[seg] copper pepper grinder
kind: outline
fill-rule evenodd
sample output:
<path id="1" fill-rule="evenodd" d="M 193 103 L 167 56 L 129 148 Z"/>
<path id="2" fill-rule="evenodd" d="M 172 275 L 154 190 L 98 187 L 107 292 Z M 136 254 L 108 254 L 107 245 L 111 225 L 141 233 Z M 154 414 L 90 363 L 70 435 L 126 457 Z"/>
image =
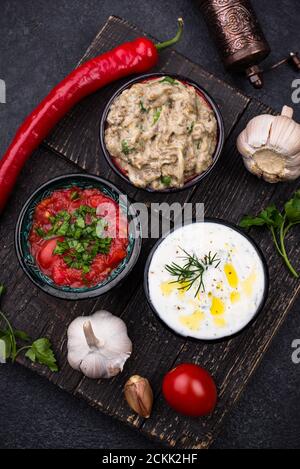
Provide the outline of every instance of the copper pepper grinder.
<path id="1" fill-rule="evenodd" d="M 263 33 L 258 21 L 257 17 L 249 0 L 199 0 L 200 7 L 210 30 L 215 39 L 216 44 L 219 50 L 225 66 L 228 70 L 239 71 L 244 71 L 251 83 L 256 88 L 261 88 L 263 84 L 262 72 L 258 64 L 268 56 L 270 52 L 270 47 Z"/>

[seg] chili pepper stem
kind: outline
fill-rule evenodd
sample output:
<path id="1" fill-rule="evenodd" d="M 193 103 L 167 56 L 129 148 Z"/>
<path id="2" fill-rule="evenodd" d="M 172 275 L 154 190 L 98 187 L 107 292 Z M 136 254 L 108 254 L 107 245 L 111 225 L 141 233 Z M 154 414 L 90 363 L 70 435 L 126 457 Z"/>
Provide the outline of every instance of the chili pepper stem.
<path id="1" fill-rule="evenodd" d="M 174 38 L 168 40 L 163 42 L 157 43 L 155 46 L 158 51 L 160 51 L 163 49 L 173 45 L 177 43 L 180 39 L 182 35 L 184 23 L 182 18 L 178 18 L 178 29 L 176 34 Z"/>

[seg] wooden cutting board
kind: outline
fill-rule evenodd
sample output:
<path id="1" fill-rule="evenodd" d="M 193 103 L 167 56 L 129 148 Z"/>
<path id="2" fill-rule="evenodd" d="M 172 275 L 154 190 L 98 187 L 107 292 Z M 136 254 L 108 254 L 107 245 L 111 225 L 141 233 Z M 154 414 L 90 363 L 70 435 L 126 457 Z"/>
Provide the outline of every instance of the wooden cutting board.
<path id="1" fill-rule="evenodd" d="M 2 266 L 0 281 L 6 285 L 8 292 L 1 304 L 16 328 L 27 330 L 32 337 L 47 336 L 52 341 L 60 369 L 59 373 L 51 373 L 44 367 L 30 362 L 21 356 L 17 359 L 21 364 L 39 373 L 63 389 L 86 400 L 97 409 L 126 423 L 158 441 L 177 448 L 207 448 L 216 436 L 224 419 L 240 395 L 286 316 L 299 291 L 299 282 L 291 278 L 275 253 L 268 234 L 262 230 L 253 232 L 268 260 L 271 281 L 269 298 L 265 308 L 253 325 L 235 338 L 219 343 L 209 344 L 199 343 L 175 336 L 159 322 L 148 306 L 142 287 L 143 266 L 151 245 L 151 239 L 144 242 L 141 257 L 136 267 L 123 286 L 112 291 L 99 299 L 74 302 L 59 300 L 48 296 L 31 284 L 18 265 L 14 249 L 14 230 L 16 219 L 24 201 L 37 186 L 51 178 L 65 173 L 84 170 L 106 177 L 123 189 L 135 200 L 147 202 L 157 201 L 204 202 L 206 215 L 223 218 L 236 223 L 245 212 L 256 212 L 271 202 L 282 203 L 296 190 L 296 184 L 269 185 L 250 175 L 244 168 L 235 146 L 236 137 L 251 117 L 264 112 L 273 112 L 269 108 L 243 94 L 205 71 L 200 67 L 174 51 L 164 51 L 157 69 L 186 75 L 206 88 L 216 100 L 224 117 L 226 130 L 226 142 L 224 151 L 216 167 L 198 187 L 172 195 L 150 194 L 134 190 L 114 175 L 106 164 L 100 150 L 98 135 L 99 121 L 105 103 L 117 85 L 111 85 L 84 100 L 72 110 L 34 154 L 24 170 L 8 207 L 1 219 L 0 232 L 1 245 L 0 260 Z M 126 323 L 134 346 L 134 351 L 122 374 L 110 380 L 94 381 L 71 369 L 66 360 L 66 331 L 69 323 L 77 316 L 103 308 L 121 316 Z M 218 386 L 219 402 L 215 412 L 209 417 L 194 419 L 178 415 L 165 405 L 161 392 L 161 384 L 164 374 L 175 365 L 186 361 L 201 364 L 211 372 Z M 149 378 L 155 392 L 155 402 L 151 419 L 145 420 L 132 413 L 124 400 L 122 391 L 125 381 L 133 374 L 139 374 Z M 144 33 L 120 18 L 110 17 L 87 50 L 81 62 L 112 48 L 122 42 L 132 39 Z M 291 239 L 289 248 L 293 259 L 300 269 L 300 248 L 295 239 Z"/>

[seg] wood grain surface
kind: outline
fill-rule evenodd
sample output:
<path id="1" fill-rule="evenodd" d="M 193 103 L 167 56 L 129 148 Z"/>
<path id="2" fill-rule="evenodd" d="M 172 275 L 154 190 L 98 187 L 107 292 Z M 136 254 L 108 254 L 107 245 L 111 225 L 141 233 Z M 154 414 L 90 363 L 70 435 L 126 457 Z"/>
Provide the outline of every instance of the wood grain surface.
<path id="1" fill-rule="evenodd" d="M 84 100 L 63 119 L 44 143 L 35 153 L 23 172 L 11 201 L 1 220 L 0 235 L 3 247 L 0 251 L 2 270 L 1 280 L 7 287 L 8 293 L 3 300 L 3 309 L 16 327 L 26 330 L 32 337 L 47 336 L 52 342 L 61 370 L 56 374 L 20 356 L 17 361 L 42 375 L 63 389 L 88 401 L 92 406 L 124 422 L 167 445 L 178 448 L 207 448 L 216 436 L 224 419 L 243 390 L 289 310 L 299 291 L 299 282 L 291 278 L 273 249 L 268 233 L 256 230 L 252 233 L 266 255 L 270 270 L 270 292 L 267 304 L 253 325 L 231 340 L 210 344 L 178 338 L 163 326 L 152 313 L 146 301 L 142 286 L 143 266 L 153 240 L 144 240 L 142 254 L 134 270 L 124 284 L 99 299 L 74 302 L 60 300 L 48 296 L 31 284 L 18 265 L 14 249 L 14 228 L 17 216 L 27 196 L 44 181 L 61 174 L 83 170 L 106 177 L 123 189 L 136 201 L 151 202 L 176 201 L 182 204 L 188 201 L 205 203 L 205 215 L 223 218 L 236 223 L 245 212 L 257 212 L 271 201 L 281 204 L 297 189 L 295 184 L 269 185 L 250 175 L 245 169 L 235 147 L 236 137 L 252 116 L 273 111 L 260 103 L 250 99 L 174 51 L 165 51 L 157 69 L 189 76 L 212 93 L 225 119 L 226 143 L 220 160 L 209 176 L 195 188 L 167 196 L 136 191 L 112 173 L 104 161 L 99 144 L 99 120 L 105 103 L 117 85 L 107 87 Z M 134 346 L 133 353 L 122 374 L 110 380 L 91 380 L 70 368 L 66 360 L 66 328 L 77 315 L 88 314 L 100 308 L 105 308 L 122 317 L 126 323 Z M 163 376 L 174 364 L 191 360 L 206 367 L 215 378 L 219 393 L 219 401 L 215 412 L 209 417 L 194 419 L 178 415 L 169 408 L 163 400 L 160 387 Z M 141 374 L 149 379 L 154 389 L 155 402 L 152 417 L 146 421 L 133 413 L 125 402 L 122 390 L 125 382 L 131 374 Z M 109 49 L 123 41 L 135 38 L 142 33 L 122 19 L 110 17 L 85 54 L 81 62 Z M 299 256 L 300 249 L 294 235 L 290 239 L 289 248 L 296 267 L 300 268 Z"/>

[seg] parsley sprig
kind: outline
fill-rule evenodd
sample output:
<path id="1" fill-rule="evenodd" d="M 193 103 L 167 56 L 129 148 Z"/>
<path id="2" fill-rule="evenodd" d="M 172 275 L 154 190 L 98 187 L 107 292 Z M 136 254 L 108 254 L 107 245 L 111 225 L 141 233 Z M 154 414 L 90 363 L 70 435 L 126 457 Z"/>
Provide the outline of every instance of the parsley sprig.
<path id="1" fill-rule="evenodd" d="M 0 318 L 5 325 L 0 330 L 0 358 L 5 360 L 10 359 L 13 363 L 20 353 L 26 351 L 25 356 L 33 362 L 37 362 L 48 367 L 52 371 L 58 371 L 56 360 L 48 338 L 40 338 L 34 341 L 33 342 L 26 332 L 20 330 L 14 329 L 4 313 L 0 310 Z M 5 290 L 4 286 L 0 284 L 0 296 L 2 296 Z"/>
<path id="2" fill-rule="evenodd" d="M 71 214 L 63 210 L 57 213 L 54 217 L 50 217 L 51 227 L 47 232 L 38 227 L 36 231 L 38 235 L 46 239 L 59 236 L 65 237 L 62 241 L 58 241 L 53 253 L 62 256 L 65 262 L 69 267 L 81 270 L 85 274 L 89 272 L 92 263 L 97 254 L 109 254 L 112 238 L 104 236 L 108 225 L 105 219 L 96 217 L 96 209 L 86 205 L 82 205 Z"/>
<path id="3" fill-rule="evenodd" d="M 183 249 L 181 249 L 185 255 L 181 257 L 185 262 L 182 266 L 174 262 L 173 261 L 170 265 L 166 265 L 165 268 L 172 276 L 177 278 L 171 283 L 178 283 L 181 285 L 179 289 L 190 290 L 194 284 L 197 286 L 195 294 L 195 298 L 201 290 L 205 292 L 204 275 L 210 266 L 218 267 L 221 262 L 216 253 L 213 256 L 210 252 L 201 259 L 200 259 L 194 254 L 190 254 Z"/>
<path id="4" fill-rule="evenodd" d="M 240 222 L 240 226 L 244 228 L 249 228 L 253 226 L 262 227 L 260 226 L 265 226 L 270 230 L 275 247 L 277 251 L 282 258 L 290 272 L 294 277 L 299 278 L 299 274 L 292 265 L 287 253 L 285 242 L 287 235 L 291 228 L 300 223 L 300 189 L 298 189 L 290 200 L 285 203 L 284 210 L 280 211 L 274 204 L 270 205 L 263 210 L 256 216 L 250 216 L 248 215 L 243 217 Z"/>

